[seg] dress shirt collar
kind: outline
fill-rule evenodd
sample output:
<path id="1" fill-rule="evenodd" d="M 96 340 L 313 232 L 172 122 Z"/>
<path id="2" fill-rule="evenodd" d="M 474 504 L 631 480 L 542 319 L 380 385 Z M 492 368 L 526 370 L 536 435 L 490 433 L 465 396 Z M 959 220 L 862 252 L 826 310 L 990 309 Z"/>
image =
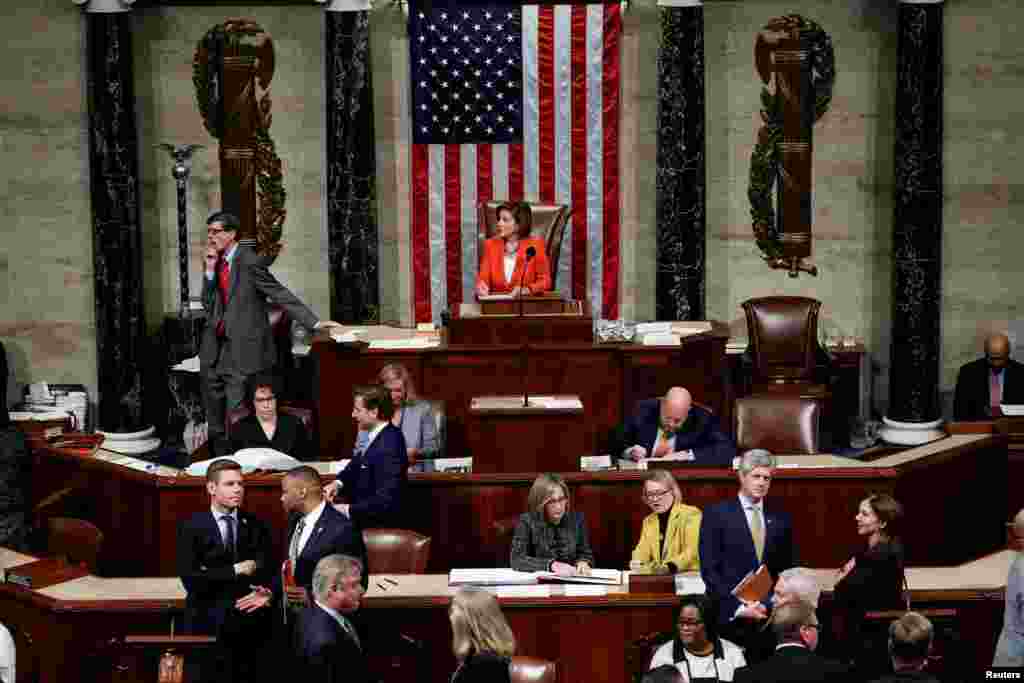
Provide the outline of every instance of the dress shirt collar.
<path id="1" fill-rule="evenodd" d="M 319 505 L 304 516 L 305 529 L 312 531 L 322 514 L 326 506 L 326 501 L 322 499 Z"/>
<path id="2" fill-rule="evenodd" d="M 776 652 L 784 648 L 799 648 L 807 650 L 808 648 L 803 643 L 789 642 L 784 643 L 776 645 Z"/>
<path id="3" fill-rule="evenodd" d="M 764 510 L 764 502 L 763 498 L 756 503 L 741 493 L 738 496 L 741 506 L 745 511 L 756 508 L 763 516 Z"/>
<path id="4" fill-rule="evenodd" d="M 223 254 L 223 259 L 226 263 L 230 265 L 237 250 L 238 245 L 237 241 L 231 245 L 231 247 Z"/>
<path id="5" fill-rule="evenodd" d="M 226 515 L 232 517 L 237 524 L 238 518 L 238 512 L 237 508 L 231 510 L 227 512 L 220 511 L 215 507 L 211 505 L 211 512 L 214 518 L 219 524 L 223 516 Z"/>
<path id="6" fill-rule="evenodd" d="M 315 604 L 327 613 L 347 632 L 351 626 L 341 613 L 318 600 L 314 600 Z"/>
<path id="7" fill-rule="evenodd" d="M 380 423 L 379 425 L 369 432 L 366 447 L 366 449 L 369 449 L 375 439 L 380 432 L 386 427 L 390 420 L 387 420 Z"/>

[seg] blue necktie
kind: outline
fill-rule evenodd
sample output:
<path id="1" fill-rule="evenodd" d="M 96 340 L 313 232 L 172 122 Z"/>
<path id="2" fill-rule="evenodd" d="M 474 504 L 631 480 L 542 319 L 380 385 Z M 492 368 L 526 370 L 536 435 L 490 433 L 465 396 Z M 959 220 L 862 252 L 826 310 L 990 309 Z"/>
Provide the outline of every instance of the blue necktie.
<path id="1" fill-rule="evenodd" d="M 359 431 L 357 434 L 354 456 L 364 453 L 368 447 L 369 443 L 369 433 L 365 431 Z"/>

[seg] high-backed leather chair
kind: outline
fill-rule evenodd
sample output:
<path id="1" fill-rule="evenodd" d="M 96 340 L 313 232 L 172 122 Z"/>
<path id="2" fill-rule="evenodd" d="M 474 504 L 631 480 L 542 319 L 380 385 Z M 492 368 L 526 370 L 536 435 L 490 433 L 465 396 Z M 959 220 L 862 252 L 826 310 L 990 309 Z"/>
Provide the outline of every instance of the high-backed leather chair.
<path id="1" fill-rule="evenodd" d="M 532 218 L 531 236 L 544 239 L 547 257 L 551 268 L 552 289 L 557 289 L 557 278 L 558 264 L 565 228 L 572 211 L 568 206 L 560 204 L 547 204 L 530 202 Z M 497 221 L 497 209 L 504 201 L 490 201 L 478 203 L 478 256 L 483 253 L 483 242 L 492 235 Z"/>
<path id="2" fill-rule="evenodd" d="M 765 385 L 781 385 L 794 384 L 801 385 L 801 393 L 826 391 L 824 386 L 815 386 L 817 381 L 816 372 L 818 353 L 818 315 L 821 303 L 814 299 L 803 297 L 780 296 L 749 299 L 742 304 L 746 318 L 751 360 L 753 364 L 753 383 L 755 393 Z"/>
<path id="3" fill-rule="evenodd" d="M 555 662 L 539 658 L 523 656 L 513 656 L 509 667 L 511 683 L 555 683 L 557 679 L 557 667 Z"/>
<path id="4" fill-rule="evenodd" d="M 821 423 L 821 401 L 805 397 L 768 394 L 737 399 L 735 411 L 735 433 L 739 452 L 754 448 L 762 448 L 778 454 L 814 454 L 819 452 L 819 439 Z"/>
<path id="5" fill-rule="evenodd" d="M 431 538 L 410 530 L 389 528 L 369 528 L 362 531 L 363 538 L 367 548 L 367 557 L 370 569 L 375 574 L 424 574 L 429 561 Z"/>
<path id="6" fill-rule="evenodd" d="M 494 545 L 495 555 L 495 567 L 508 567 L 510 563 L 511 542 L 520 517 L 516 515 L 499 519 L 492 523 L 492 527 L 495 537 Z"/>
<path id="7" fill-rule="evenodd" d="M 631 675 L 631 680 L 636 683 L 640 682 L 644 674 L 648 671 L 655 652 L 660 646 L 674 638 L 674 634 L 670 632 L 653 632 L 647 634 L 627 645 L 626 652 L 627 667 Z"/>
<path id="8" fill-rule="evenodd" d="M 47 520 L 47 550 L 50 555 L 64 555 L 70 563 L 84 563 L 92 574 L 97 574 L 98 561 L 104 537 L 102 531 L 90 522 L 80 519 L 60 517 L 52 517 Z"/>

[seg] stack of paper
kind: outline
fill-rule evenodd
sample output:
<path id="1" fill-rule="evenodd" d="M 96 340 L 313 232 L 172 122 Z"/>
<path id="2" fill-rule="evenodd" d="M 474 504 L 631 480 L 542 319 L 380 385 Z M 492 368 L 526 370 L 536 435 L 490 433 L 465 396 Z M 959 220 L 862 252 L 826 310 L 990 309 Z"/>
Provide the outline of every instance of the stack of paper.
<path id="1" fill-rule="evenodd" d="M 560 575 L 553 572 L 536 572 L 537 580 L 548 582 L 583 583 L 586 584 L 621 585 L 622 581 L 622 573 L 620 570 L 606 569 L 598 569 L 596 568 L 591 570 L 590 575 L 580 575 L 576 574 L 568 575 Z"/>
<path id="2" fill-rule="evenodd" d="M 674 579 L 675 585 L 675 591 L 677 595 L 698 594 L 705 594 L 707 589 L 705 584 L 699 572 L 683 572 L 675 575 Z"/>
<path id="3" fill-rule="evenodd" d="M 440 341 L 439 337 L 433 336 L 420 336 L 395 339 L 379 339 L 370 341 L 370 349 L 408 349 L 427 348 L 440 345 Z"/>
<path id="4" fill-rule="evenodd" d="M 449 585 L 470 585 L 487 586 L 537 584 L 537 578 L 533 572 L 521 572 L 507 568 L 464 568 L 450 570 L 449 577 Z"/>
<path id="5" fill-rule="evenodd" d="M 1005 416 L 1020 416 L 1024 415 L 1024 405 L 1019 405 L 1001 404 L 1000 408 Z"/>

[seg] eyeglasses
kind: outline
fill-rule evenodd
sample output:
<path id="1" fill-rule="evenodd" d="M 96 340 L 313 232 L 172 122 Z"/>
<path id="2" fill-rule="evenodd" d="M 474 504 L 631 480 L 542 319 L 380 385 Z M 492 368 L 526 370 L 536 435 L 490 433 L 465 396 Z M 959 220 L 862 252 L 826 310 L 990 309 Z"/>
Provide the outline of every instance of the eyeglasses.
<path id="1" fill-rule="evenodd" d="M 665 490 L 655 491 L 646 490 L 643 492 L 643 496 L 646 500 L 654 502 L 659 500 L 663 498 L 672 492 L 668 489 L 663 489 Z"/>
<path id="2" fill-rule="evenodd" d="M 547 500 L 544 504 L 553 506 L 563 504 L 568 502 L 568 498 L 562 497 L 552 498 Z"/>
<path id="3" fill-rule="evenodd" d="M 703 620 L 692 620 L 682 621 L 682 620 L 678 622 L 678 626 L 680 629 L 687 628 L 694 628 L 692 629 L 700 628 L 704 624 Z"/>

